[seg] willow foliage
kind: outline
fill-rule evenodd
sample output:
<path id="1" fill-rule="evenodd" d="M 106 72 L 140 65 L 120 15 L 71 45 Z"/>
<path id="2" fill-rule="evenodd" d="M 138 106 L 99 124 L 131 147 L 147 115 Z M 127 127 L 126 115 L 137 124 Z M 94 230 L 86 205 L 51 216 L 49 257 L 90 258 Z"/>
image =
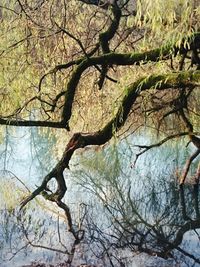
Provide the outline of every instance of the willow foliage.
<path id="1" fill-rule="evenodd" d="M 160 38 L 164 38 L 181 37 L 186 34 L 191 34 L 191 33 L 199 30 L 199 23 L 200 19 L 199 14 L 200 7 L 199 6 L 199 1 L 192 0 L 176 0 L 178 1 L 171 0 L 167 1 L 157 0 L 137 0 L 137 20 L 140 21 L 141 25 L 147 28 L 147 31 L 150 31 L 150 34 L 154 33 L 156 37 Z"/>

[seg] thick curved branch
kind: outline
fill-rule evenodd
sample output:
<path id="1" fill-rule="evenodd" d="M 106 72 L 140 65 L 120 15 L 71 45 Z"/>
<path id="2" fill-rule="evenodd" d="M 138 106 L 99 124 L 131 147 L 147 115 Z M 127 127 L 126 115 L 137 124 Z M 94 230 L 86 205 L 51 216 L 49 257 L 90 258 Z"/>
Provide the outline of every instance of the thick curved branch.
<path id="1" fill-rule="evenodd" d="M 44 80 L 48 75 L 55 74 L 59 71 L 68 69 L 69 68 L 75 65 L 79 65 L 85 58 L 85 57 L 81 58 L 80 58 L 76 60 L 73 60 L 69 62 L 57 65 L 52 69 L 48 72 L 43 75 L 40 80 L 39 83 L 38 88 L 40 92 L 41 90 L 42 84 Z M 95 54 L 96 52 L 99 48 L 99 44 L 96 44 L 94 48 L 89 52 L 88 51 L 87 56 L 88 58 Z"/>
<path id="2" fill-rule="evenodd" d="M 121 54 L 112 52 L 112 53 L 105 54 L 101 56 L 95 57 L 90 58 L 94 52 L 95 53 L 99 46 L 96 46 L 92 52 L 88 53 L 88 58 L 84 58 L 64 64 L 57 65 L 56 67 L 47 73 L 40 79 L 39 86 L 39 92 L 41 89 L 42 83 L 46 76 L 50 74 L 56 73 L 56 72 L 61 70 L 66 69 L 74 65 L 78 65 L 77 66 L 72 75 L 69 82 L 68 82 L 66 91 L 65 96 L 65 100 L 63 108 L 62 117 L 62 124 L 68 127 L 68 122 L 71 117 L 71 111 L 74 99 L 75 93 L 77 87 L 82 74 L 88 68 L 92 66 L 103 65 L 119 65 L 117 66 L 123 65 L 123 66 L 127 65 L 142 64 L 146 63 L 150 61 L 155 62 L 164 57 L 168 58 L 171 52 L 171 46 L 166 46 L 156 49 L 141 53 L 133 53 Z M 20 122 L 19 126 L 27 126 L 29 125 L 21 124 Z M 46 127 L 55 127 L 49 125 Z M 4 124 L 1 121 L 0 124 Z M 13 124 L 16 126 L 19 124 Z M 63 128 L 62 126 L 57 128 Z"/>
<path id="3" fill-rule="evenodd" d="M 66 190 L 64 186 L 63 191 L 59 191 L 61 183 L 65 183 L 63 177 L 61 174 L 69 165 L 70 160 L 73 154 L 77 149 L 85 147 L 89 145 L 100 145 L 104 144 L 109 141 L 112 137 L 124 124 L 132 107 L 140 93 L 153 87 L 154 87 L 158 90 L 164 90 L 174 88 L 185 88 L 188 84 L 199 85 L 200 81 L 200 71 L 195 72 L 185 72 L 173 73 L 169 75 L 154 75 L 147 78 L 140 79 L 140 80 L 134 83 L 124 90 L 124 96 L 120 106 L 114 117 L 106 124 L 104 128 L 96 132 L 92 133 L 78 133 L 74 134 L 67 145 L 65 150 L 61 159 L 56 166 L 44 179 L 40 187 L 39 187 L 26 199 L 22 202 L 21 207 L 24 207 L 28 202 L 47 189 L 47 184 L 52 178 L 56 178 L 58 185 L 58 190 L 54 193 L 53 197 L 55 200 L 61 200 Z M 58 178 L 62 176 L 62 179 Z"/>
<path id="4" fill-rule="evenodd" d="M 69 121 L 71 117 L 71 113 L 72 105 L 74 100 L 75 92 L 82 74 L 86 69 L 92 66 L 99 65 L 131 65 L 138 64 L 142 61 L 158 61 L 162 56 L 166 56 L 170 54 L 171 48 L 171 47 L 167 46 L 162 48 L 152 50 L 147 52 L 131 54 L 132 53 L 125 54 L 111 53 L 107 54 L 97 57 L 87 58 L 80 63 L 77 67 L 73 73 L 69 82 L 67 85 L 67 88 L 65 96 L 65 102 L 63 108 L 62 117 L 62 121 L 67 127 Z"/>
<path id="5" fill-rule="evenodd" d="M 137 81 L 128 88 L 127 89 L 126 95 L 123 100 L 121 110 L 119 116 L 121 121 L 121 115 L 123 112 L 123 119 L 128 115 L 126 111 L 130 112 L 129 111 L 135 99 L 141 91 L 147 90 L 154 87 L 158 90 L 161 90 L 171 88 L 183 88 L 191 86 L 198 86 L 200 83 L 200 71 L 194 71 L 196 72 L 189 71 L 183 72 L 173 73 L 166 75 L 152 75 L 147 78 L 143 78 Z M 24 126 L 29 127 L 33 126 L 40 127 L 65 128 L 68 129 L 68 122 L 71 117 L 71 111 L 73 103 L 76 88 L 83 72 L 87 67 L 91 65 L 91 60 L 87 59 L 81 63 L 74 72 L 68 84 L 67 89 L 65 96 L 65 101 L 63 109 L 62 118 L 61 122 L 45 121 L 22 120 L 10 119 L 6 119 L 0 118 L 0 125 L 20 126 Z M 114 122 L 110 122 L 111 124 Z"/>
<path id="6" fill-rule="evenodd" d="M 121 10 L 116 3 L 112 7 L 113 19 L 108 29 L 104 32 L 99 35 L 99 39 L 100 45 L 102 49 L 103 54 L 109 53 L 110 51 L 109 45 L 109 41 L 113 38 L 119 26 L 120 21 L 121 17 Z M 106 63 L 102 64 L 102 69 L 100 77 L 98 83 L 99 89 L 102 89 L 104 82 L 105 79 L 109 68 L 108 64 L 104 64 Z"/>
<path id="7" fill-rule="evenodd" d="M 132 65 L 136 64 L 147 63 L 148 61 L 152 61 L 156 62 L 162 58 L 169 58 L 174 48 L 170 45 L 155 49 L 142 53 L 133 53 L 135 54 L 130 53 L 126 54 L 112 53 L 105 54 L 97 57 L 91 57 L 80 60 L 66 64 L 59 65 L 48 73 L 54 73 L 59 70 L 67 68 L 71 66 L 71 64 L 78 64 L 70 79 L 69 83 L 67 84 L 67 88 L 65 96 L 65 100 L 63 108 L 62 116 L 61 120 L 64 125 L 68 128 L 68 123 L 71 117 L 71 111 L 73 103 L 76 90 L 81 76 L 86 69 L 92 66 L 100 65 L 104 66 L 113 65 Z M 39 91 L 43 80 L 47 74 L 41 78 L 39 86 Z M 100 85 L 103 86 L 104 77 L 101 77 L 100 81 Z M 102 72 L 105 76 L 107 72 L 104 70 L 105 71 Z M 108 37 L 112 36 L 112 32 Z"/>
<path id="8" fill-rule="evenodd" d="M 100 65 L 135 65 L 144 64 L 150 61 L 155 62 L 161 59 L 169 59 L 173 53 L 176 55 L 180 52 L 182 54 L 185 50 L 190 51 L 195 46 L 196 48 L 198 42 L 200 38 L 200 34 L 199 31 L 188 37 L 188 45 L 187 49 L 182 46 L 178 47 L 174 44 L 170 44 L 148 51 L 140 53 L 136 53 L 134 52 L 125 54 L 115 53 L 109 51 L 109 47 L 106 48 L 104 43 L 108 42 L 113 35 L 117 29 L 118 25 L 120 17 L 116 20 L 118 23 L 114 22 L 113 30 L 108 30 L 100 35 L 100 43 L 96 44 L 96 45 L 92 51 L 88 52 L 87 57 L 90 58 L 90 64 L 87 63 L 87 65 L 83 71 L 88 67 Z M 67 69 L 72 66 L 76 65 L 80 65 L 86 58 L 79 58 L 79 59 L 71 61 L 67 63 L 57 65 L 51 70 L 47 73 L 42 76 L 39 82 L 39 92 L 41 89 L 42 83 L 47 75 L 54 74 L 58 71 Z M 100 56 L 91 58 L 99 48 L 100 44 L 104 47 L 103 52 L 104 54 Z"/>
<path id="9" fill-rule="evenodd" d="M 119 5 L 116 4 L 112 5 L 112 9 L 111 9 L 113 14 L 113 18 L 111 23 L 107 30 L 99 35 L 100 44 L 103 52 L 103 54 L 111 52 L 110 51 L 109 46 L 109 42 L 114 36 L 119 26 L 120 20 L 122 14 L 121 13 L 121 9 L 117 6 Z"/>
<path id="10" fill-rule="evenodd" d="M 161 59 L 169 59 L 172 53 L 176 54 L 175 55 L 175 56 L 179 53 L 183 53 L 183 47 L 178 47 L 174 44 L 169 44 L 161 47 L 144 52 L 140 53 L 135 53 L 134 51 L 130 53 L 123 53 L 123 54 L 111 52 L 103 53 L 105 54 L 98 57 L 96 57 L 92 58 L 92 62 L 91 66 L 95 64 L 101 64 L 105 61 L 110 64 L 113 65 L 124 65 L 143 64 L 148 62 L 151 61 L 155 62 Z M 64 69 L 66 69 L 74 65 L 78 65 L 86 58 L 79 58 L 79 59 L 66 63 L 57 65 L 51 70 L 42 77 L 41 80 L 45 78 L 48 75 Z M 191 46 L 187 47 L 187 51 L 190 51 L 194 46 L 200 39 L 200 33 L 196 32 L 190 37 L 189 38 L 188 42 Z M 92 51 L 91 51 L 87 53 L 87 56 L 90 57 L 95 54 L 95 53 L 99 48 L 100 44 L 98 42 Z"/>

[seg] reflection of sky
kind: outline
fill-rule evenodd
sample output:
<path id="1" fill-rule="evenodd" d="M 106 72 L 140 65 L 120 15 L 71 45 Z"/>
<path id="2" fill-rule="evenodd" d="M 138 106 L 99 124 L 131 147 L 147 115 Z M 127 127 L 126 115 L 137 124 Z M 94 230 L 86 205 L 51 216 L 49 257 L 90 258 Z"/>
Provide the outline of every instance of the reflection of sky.
<path id="1" fill-rule="evenodd" d="M 6 171 L 14 173 L 14 174 L 28 186 L 34 187 L 36 182 L 37 184 L 44 174 L 45 164 L 42 169 L 41 161 L 37 157 L 36 152 L 37 146 L 44 145 L 39 143 L 39 139 L 35 141 L 34 136 L 38 132 L 31 133 L 32 129 L 23 127 L 22 128 L 6 127 L 4 134 L 4 142 L 0 146 L 0 163 L 1 177 L 6 175 Z"/>
<path id="2" fill-rule="evenodd" d="M 47 172 L 45 162 L 41 162 L 36 153 L 37 148 L 42 148 L 44 155 L 41 155 L 49 158 L 48 164 L 53 165 L 51 158 L 51 141 L 38 136 L 37 131 L 31 132 L 32 130 L 28 128 L 12 128 L 7 127 L 5 130 L 5 142 L 0 145 L 0 170 L 2 170 L 0 178 L 9 177 L 3 170 L 11 171 L 32 190 L 36 188 L 35 185 L 39 185 L 42 179 Z M 186 158 L 193 148 L 189 146 L 187 154 L 184 153 L 185 149 L 183 145 L 178 145 L 174 140 L 173 145 L 169 146 L 165 145 L 159 149 L 156 148 L 144 154 L 139 158 L 135 168 L 130 168 L 135 158 L 133 151 L 136 152 L 136 148 L 132 146 L 135 144 L 150 144 L 152 140 L 146 136 L 138 136 L 134 138 L 130 136 L 128 140 L 122 141 L 120 145 L 120 152 L 124 155 L 123 159 L 124 169 L 127 173 L 129 175 L 137 178 L 142 177 L 144 178 L 148 176 L 155 179 L 161 175 L 165 177 L 169 180 L 169 175 L 179 164 L 183 164 Z M 100 201 L 96 198 L 92 198 L 92 194 L 86 194 L 84 189 L 76 185 L 71 176 L 70 171 L 66 170 L 66 181 L 68 190 L 65 199 L 72 209 L 72 211 L 78 213 L 80 208 L 79 203 L 84 202 L 93 205 L 95 201 Z M 96 219 L 105 224 L 104 211 L 99 202 L 96 206 L 96 213 L 94 212 Z M 79 153 L 73 156 L 72 165 L 72 170 L 77 168 L 75 167 L 79 165 L 80 155 Z M 143 188 L 144 184 L 142 183 L 136 183 L 135 188 L 132 188 L 132 193 L 136 194 Z M 197 247 L 195 238 L 192 248 L 196 249 Z M 43 254 L 43 260 L 45 257 L 50 257 L 50 253 Z M 165 194 L 161 201 L 161 202 L 166 203 Z M 186 239 L 190 241 L 190 235 L 188 232 Z M 127 146 L 131 146 L 131 150 L 127 149 Z M 91 152 L 87 152 L 89 157 Z M 14 259 L 15 262 L 18 261 Z"/>
<path id="3" fill-rule="evenodd" d="M 1 127 L 5 129 L 4 134 L 4 142 L 0 146 L 0 170 L 7 170 L 12 172 L 29 186 L 33 186 L 40 181 L 55 163 L 53 165 L 51 158 L 51 141 L 47 140 L 44 143 L 45 137 L 42 141 L 41 135 L 39 139 L 37 129 L 33 129 L 24 127 L 16 128 L 18 127 Z M 173 141 L 172 146 L 163 145 L 161 148 L 155 148 L 146 152 L 146 153 L 140 156 L 133 171 L 138 171 L 143 176 L 154 174 L 160 174 L 167 175 L 175 169 L 179 165 L 183 164 L 187 156 L 193 149 L 190 145 L 187 149 L 188 153 L 186 152 L 186 148 L 175 141 Z M 156 140 L 152 141 L 147 135 L 138 135 L 135 137 L 130 136 L 127 140 L 120 142 L 120 151 L 126 155 L 125 164 L 128 169 L 130 168 L 135 159 L 135 155 L 133 152 L 137 153 L 138 151 L 134 145 L 143 144 L 150 144 L 156 142 Z M 44 148 L 45 154 L 38 157 L 36 152 L 38 147 L 40 148 Z M 73 156 L 72 161 L 72 166 L 75 161 L 79 161 L 79 156 Z M 48 164 L 43 161 L 41 160 L 46 156 L 48 159 Z M 127 149 L 128 145 L 131 149 Z M 65 174 L 69 174 L 67 170 Z M 45 167 L 48 166 L 48 171 Z"/>
<path id="4" fill-rule="evenodd" d="M 49 171 L 54 164 L 51 155 L 51 150 L 52 140 L 39 136 L 36 128 L 30 128 L 22 127 L 18 128 L 14 127 L 4 127 L 5 142 L 0 145 L 0 166 L 1 174 L 0 178 L 7 177 L 12 177 L 12 175 L 2 171 L 5 170 L 10 171 L 15 175 L 32 190 L 36 188 L 36 185 L 40 185 L 43 178 L 48 172 L 47 164 Z M 180 147 L 180 142 L 173 141 L 171 146 L 165 144 L 160 148 L 154 148 L 148 151 L 139 157 L 135 167 L 131 168 L 131 166 L 135 159 L 135 155 L 138 151 L 134 145 L 143 144 L 149 144 L 157 142 L 147 135 L 138 135 L 135 137 L 131 136 L 120 143 L 120 150 L 123 169 L 129 176 L 147 179 L 147 177 L 157 179 L 161 176 L 170 181 L 170 177 L 171 173 L 179 166 L 184 163 L 186 158 L 193 148 L 189 146 L 186 150 L 183 144 Z M 65 174 L 68 191 L 66 195 L 66 200 L 73 205 L 80 202 L 90 200 L 90 195 L 87 200 L 85 195 L 85 191 L 81 190 L 80 187 L 76 186 L 72 180 L 71 173 L 73 177 L 73 171 L 66 170 Z M 81 158 L 79 153 L 75 153 L 71 162 L 72 170 L 80 167 Z M 136 188 L 132 187 L 132 193 L 137 193 L 142 190 L 143 184 L 137 183 Z M 90 157 L 91 153 L 94 154 L 94 150 L 87 152 L 85 157 Z M 48 160 L 48 164 L 42 159 L 46 157 Z M 105 154 L 107 149 L 110 149 L 105 147 Z M 175 176 L 171 176 L 172 180 Z"/>

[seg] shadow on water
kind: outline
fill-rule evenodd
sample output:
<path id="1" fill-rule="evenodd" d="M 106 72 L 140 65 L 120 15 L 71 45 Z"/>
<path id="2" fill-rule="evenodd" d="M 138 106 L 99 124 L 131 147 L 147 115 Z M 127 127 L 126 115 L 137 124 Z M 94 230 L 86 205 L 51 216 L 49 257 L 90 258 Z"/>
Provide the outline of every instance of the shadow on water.
<path id="1" fill-rule="evenodd" d="M 81 229 L 85 233 L 83 241 L 76 249 L 72 267 L 81 263 L 99 266 L 117 266 L 121 267 L 148 266 L 200 266 L 200 216 L 199 185 L 189 183 L 180 187 L 176 180 L 175 171 L 185 159 L 184 149 L 181 144 L 171 144 L 160 149 L 150 151 L 138 159 L 137 165 L 133 168 L 131 164 L 133 160 L 135 151 L 131 140 L 125 140 L 118 144 L 114 144 L 97 151 L 84 151 L 75 156 L 69 173 L 65 173 L 68 190 L 65 200 L 71 208 L 75 229 Z M 66 230 L 66 226 L 62 213 L 56 210 L 54 206 L 44 202 L 42 197 L 32 203 L 19 215 L 18 210 L 15 206 L 27 191 L 26 186 L 32 185 L 25 179 L 21 178 L 24 174 L 34 176 L 38 179 L 37 169 L 40 162 L 35 159 L 35 154 L 29 154 L 30 148 L 30 131 L 19 146 L 18 140 L 18 149 L 15 154 L 20 155 L 26 151 L 27 157 L 23 159 L 20 169 L 12 169 L 12 173 L 16 173 L 20 181 L 13 175 L 8 175 L 11 171 L 8 166 L 14 166 L 16 162 L 12 152 L 5 168 L 5 143 L 2 147 L 1 159 L 2 173 L 0 196 L 1 200 L 0 233 L 0 266 L 20 266 L 24 263 L 36 260 L 48 263 L 62 262 L 70 257 L 69 252 L 72 238 Z M 49 160 L 51 151 L 48 143 L 40 137 L 35 142 L 35 151 L 40 148 Z M 13 137 L 8 143 L 11 148 L 16 149 L 15 143 Z M 31 170 L 27 174 L 27 169 Z"/>

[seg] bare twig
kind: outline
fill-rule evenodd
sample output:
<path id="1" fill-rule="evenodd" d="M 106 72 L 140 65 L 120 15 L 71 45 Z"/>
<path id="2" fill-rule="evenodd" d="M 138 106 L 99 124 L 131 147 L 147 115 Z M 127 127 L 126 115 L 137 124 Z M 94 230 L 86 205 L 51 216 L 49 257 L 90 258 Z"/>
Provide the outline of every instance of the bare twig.
<path id="1" fill-rule="evenodd" d="M 139 157 L 143 154 L 149 150 L 153 148 L 158 147 L 162 145 L 170 140 L 172 140 L 172 139 L 184 136 L 186 136 L 190 133 L 188 132 L 180 132 L 182 133 L 178 133 L 171 135 L 170 135 L 158 142 L 154 144 L 150 145 L 135 145 L 133 146 L 140 148 L 138 149 L 143 149 L 142 151 L 136 154 L 136 158 L 132 165 L 132 167 L 134 167 Z"/>

